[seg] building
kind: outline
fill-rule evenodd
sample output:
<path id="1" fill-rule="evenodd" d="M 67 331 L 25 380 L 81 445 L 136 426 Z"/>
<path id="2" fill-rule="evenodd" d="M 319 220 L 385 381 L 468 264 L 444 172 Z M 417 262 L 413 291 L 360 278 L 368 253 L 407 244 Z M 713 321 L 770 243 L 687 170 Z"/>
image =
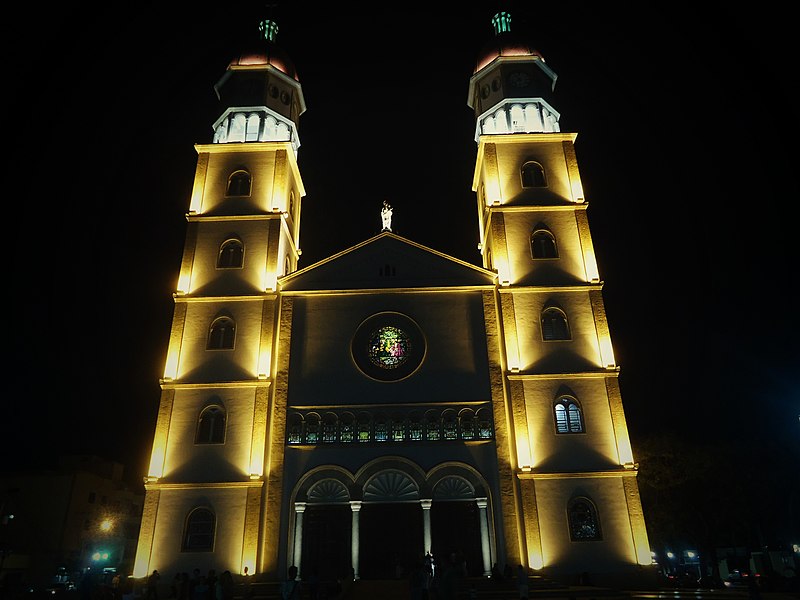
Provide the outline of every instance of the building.
<path id="1" fill-rule="evenodd" d="M 0 527 L 0 542 L 3 554 L 0 566 L 4 589 L 8 591 L 16 589 L 23 584 L 37 588 L 51 583 L 58 577 L 75 581 L 87 570 L 99 572 L 106 568 L 128 573 L 132 572 L 144 497 L 143 491 L 134 489 L 123 480 L 124 465 L 94 456 L 61 456 L 57 470 L 6 473 L 2 477 L 2 523 Z"/>
<path id="2" fill-rule="evenodd" d="M 351 573 L 357 578 L 389 578 L 429 551 L 441 562 L 453 555 L 463 558 L 471 575 L 488 576 L 493 565 L 521 565 L 556 579 L 572 580 L 589 571 L 596 583 L 627 580 L 647 570 L 651 557 L 611 341 L 574 146 L 576 134 L 561 132 L 554 94 L 556 75 L 532 46 L 510 29 L 510 15 L 499 12 L 493 19 L 495 34 L 479 54 L 466 101 L 475 111 L 477 154 L 474 175 L 482 267 L 449 256 L 392 232 L 392 206 L 384 205 L 382 230 L 361 243 L 300 269 L 300 224 L 304 187 L 298 167 L 298 123 L 306 104 L 293 62 L 277 45 L 275 22 L 263 21 L 263 44 L 236 56 L 215 86 L 222 105 L 211 144 L 200 144 L 161 395 L 134 575 L 212 569 L 277 579 L 292 565 L 325 578 Z"/>

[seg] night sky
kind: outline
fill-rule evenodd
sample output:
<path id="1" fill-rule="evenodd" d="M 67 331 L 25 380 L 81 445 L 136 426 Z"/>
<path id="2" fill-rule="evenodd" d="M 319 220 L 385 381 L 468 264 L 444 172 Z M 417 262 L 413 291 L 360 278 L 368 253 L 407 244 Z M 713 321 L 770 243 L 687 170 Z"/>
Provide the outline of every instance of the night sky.
<path id="1" fill-rule="evenodd" d="M 774 438 L 797 443 L 800 400 L 796 266 L 796 116 L 788 91 L 798 77 L 790 55 L 790 19 L 776 3 L 758 3 L 759 14 L 741 12 L 726 2 L 705 3 L 700 15 L 687 3 L 524 3 L 511 7 L 513 29 L 527 32 L 558 77 L 555 102 L 563 132 L 577 132 L 576 148 L 620 376 L 622 396 L 633 442 L 656 431 L 674 431 L 690 439 L 724 439 L 756 446 Z M 134 482 L 144 476 L 155 424 L 190 195 L 196 163 L 194 144 L 211 142 L 211 126 L 221 112 L 212 87 L 266 10 L 261 3 L 227 2 L 207 15 L 199 4 L 96 8 L 59 6 L 54 14 L 23 18 L 15 53 L 6 54 L 6 116 L 11 123 L 7 227 L 16 229 L 11 285 L 5 285 L 14 338 L 7 375 L 3 451 L 7 466 L 52 467 L 60 453 L 85 452 L 122 462 Z M 378 234 L 383 199 L 394 206 L 393 228 L 396 234 L 479 266 L 476 202 L 471 187 L 476 149 L 473 114 L 467 103 L 468 84 L 479 50 L 490 37 L 494 3 L 387 3 L 359 9 L 325 3 L 277 6 L 278 42 L 295 60 L 308 109 L 300 119 L 299 167 L 306 188 L 301 223 L 302 268 Z"/>

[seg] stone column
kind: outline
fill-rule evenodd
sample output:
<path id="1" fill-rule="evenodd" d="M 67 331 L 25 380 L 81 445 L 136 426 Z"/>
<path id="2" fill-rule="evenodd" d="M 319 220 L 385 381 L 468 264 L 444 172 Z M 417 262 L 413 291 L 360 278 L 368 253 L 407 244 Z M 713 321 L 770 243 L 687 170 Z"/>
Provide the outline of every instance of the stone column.
<path id="1" fill-rule="evenodd" d="M 483 575 L 487 577 L 491 575 L 491 559 L 489 533 L 488 527 L 487 512 L 488 500 L 484 497 L 482 498 L 476 498 L 476 502 L 479 509 L 479 518 L 481 534 L 481 544 L 483 563 Z"/>
<path id="2" fill-rule="evenodd" d="M 306 502 L 296 502 L 294 506 L 296 515 L 295 518 L 294 545 L 293 561 L 292 564 L 298 568 L 298 579 L 300 576 L 302 549 L 303 515 L 306 508 Z"/>
<path id="3" fill-rule="evenodd" d="M 423 552 L 423 556 L 428 552 L 432 553 L 431 542 L 431 520 L 430 511 L 432 504 L 432 499 L 421 499 L 420 502 L 423 512 L 423 539 L 424 545 Z"/>
<path id="4" fill-rule="evenodd" d="M 354 579 L 359 579 L 359 518 L 362 505 L 362 501 L 350 501 L 350 505 L 352 513 L 351 549 L 351 560 Z"/>

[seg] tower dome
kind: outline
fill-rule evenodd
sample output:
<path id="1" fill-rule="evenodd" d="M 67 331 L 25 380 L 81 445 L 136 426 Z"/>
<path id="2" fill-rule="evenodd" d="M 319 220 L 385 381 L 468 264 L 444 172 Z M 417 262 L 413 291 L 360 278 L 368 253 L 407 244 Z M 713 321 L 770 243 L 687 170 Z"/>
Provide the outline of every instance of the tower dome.
<path id="1" fill-rule="evenodd" d="M 295 80 L 299 81 L 295 65 L 287 52 L 276 43 L 276 38 L 278 31 L 278 26 L 274 21 L 265 20 L 260 23 L 259 28 L 261 35 L 259 40 L 242 49 L 240 53 L 231 60 L 228 67 L 248 67 L 271 66 Z"/>
<path id="2" fill-rule="evenodd" d="M 499 12 L 491 19 L 495 35 L 487 42 L 479 52 L 473 73 L 477 73 L 496 59 L 500 57 L 536 57 L 544 62 L 544 56 L 535 48 L 527 37 L 511 30 L 511 15 L 507 12 Z"/>

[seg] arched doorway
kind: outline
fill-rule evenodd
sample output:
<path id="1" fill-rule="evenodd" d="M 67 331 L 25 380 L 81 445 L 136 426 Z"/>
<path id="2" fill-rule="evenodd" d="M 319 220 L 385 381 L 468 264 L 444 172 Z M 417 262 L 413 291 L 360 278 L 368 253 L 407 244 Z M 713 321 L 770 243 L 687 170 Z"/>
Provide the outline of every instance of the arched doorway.
<path id="1" fill-rule="evenodd" d="M 349 505 L 319 505 L 309 504 L 304 515 L 304 540 L 302 548 L 301 570 L 300 577 L 307 580 L 311 575 L 315 575 L 322 581 L 335 581 L 342 576 L 349 575 L 351 571 L 351 510 Z"/>
<path id="2" fill-rule="evenodd" d="M 423 535 L 422 510 L 418 501 L 409 503 L 380 503 L 364 504 L 361 509 L 360 520 L 360 566 L 359 571 L 361 579 L 384 579 L 407 578 L 414 562 L 422 559 Z"/>
<path id="3" fill-rule="evenodd" d="M 434 500 L 431 507 L 432 553 L 436 562 L 437 568 L 444 568 L 451 555 L 455 555 L 458 561 L 465 560 L 468 575 L 477 577 L 483 575 L 483 560 L 481 546 L 481 537 L 478 507 L 474 499 L 470 501 L 450 501 Z"/>

